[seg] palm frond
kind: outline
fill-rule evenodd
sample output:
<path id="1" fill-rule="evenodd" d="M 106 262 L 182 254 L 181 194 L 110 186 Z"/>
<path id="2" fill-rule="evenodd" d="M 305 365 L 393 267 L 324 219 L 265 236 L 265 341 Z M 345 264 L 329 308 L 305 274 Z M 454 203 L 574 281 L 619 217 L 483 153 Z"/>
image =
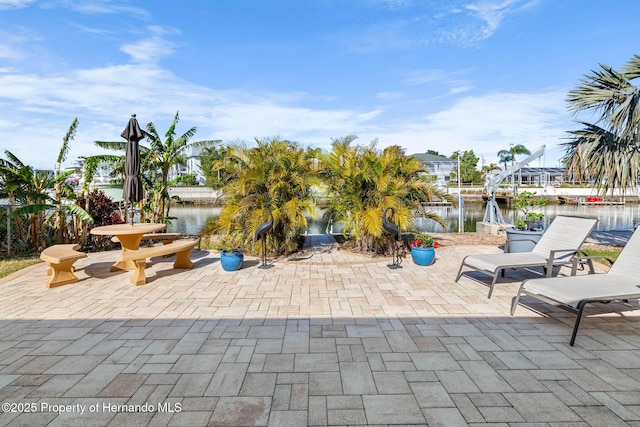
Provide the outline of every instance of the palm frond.
<path id="1" fill-rule="evenodd" d="M 13 218 L 25 215 L 41 213 L 45 212 L 49 210 L 54 209 L 55 206 L 52 204 L 32 204 L 30 205 L 22 206 L 17 208 L 11 212 L 10 217 Z"/>
<path id="2" fill-rule="evenodd" d="M 568 173 L 573 175 L 577 178 L 586 180 L 594 177 L 597 188 L 604 194 L 617 188 L 623 191 L 630 185 L 635 184 L 639 172 L 640 158 L 639 148 L 633 141 L 622 139 L 614 133 L 593 124 L 582 122 L 582 129 L 569 132 L 571 136 L 569 142 L 562 144 L 565 149 L 565 154 L 561 160 L 565 163 Z"/>
<path id="3" fill-rule="evenodd" d="M 88 212 L 78 205 L 72 202 L 73 201 L 65 200 L 64 208 L 77 217 L 81 220 L 93 224 L 94 220 Z"/>
<path id="4" fill-rule="evenodd" d="M 127 143 L 125 140 L 124 142 L 120 141 L 95 141 L 94 143 L 98 146 L 102 148 L 107 149 L 119 151 L 125 151 L 126 149 Z"/>
<path id="5" fill-rule="evenodd" d="M 640 55 L 635 54 L 627 63 L 621 70 L 624 75 L 625 75 L 627 79 L 632 80 L 636 78 L 640 77 Z"/>
<path id="6" fill-rule="evenodd" d="M 59 152 L 57 160 L 58 168 L 59 169 L 61 164 L 65 161 L 68 153 L 69 147 L 69 142 L 74 139 L 77 128 L 79 123 L 76 117 L 72 122 L 67 132 L 63 138 L 63 143 L 61 148 Z"/>
<path id="7" fill-rule="evenodd" d="M 5 154 L 8 160 L 12 165 L 13 167 L 17 168 L 21 168 L 25 167 L 25 164 L 21 162 L 19 158 L 17 158 L 14 154 L 7 150 L 5 150 Z"/>
<path id="8" fill-rule="evenodd" d="M 600 64 L 601 70 L 593 70 L 591 75 L 586 75 L 578 88 L 570 91 L 567 100 L 569 110 L 575 114 L 584 111 L 589 111 L 600 116 L 596 122 L 605 124 L 608 129 L 624 138 L 636 138 L 638 134 L 638 123 L 640 119 L 640 110 L 639 106 L 640 92 L 629 80 L 625 74 L 619 72 L 608 66 Z"/>

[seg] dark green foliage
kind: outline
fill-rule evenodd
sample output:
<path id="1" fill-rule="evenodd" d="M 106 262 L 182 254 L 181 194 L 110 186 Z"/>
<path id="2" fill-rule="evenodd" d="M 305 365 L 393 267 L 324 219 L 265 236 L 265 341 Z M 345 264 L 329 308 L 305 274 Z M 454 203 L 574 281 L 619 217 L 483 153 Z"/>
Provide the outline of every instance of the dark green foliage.
<path id="1" fill-rule="evenodd" d="M 483 182 L 481 173 L 477 170 L 477 166 L 479 159 L 475 154 L 473 150 L 465 150 L 460 157 L 460 161 L 461 179 L 463 183 L 479 183 Z M 455 166 L 451 175 L 451 182 L 458 182 L 458 167 Z M 460 152 L 455 152 L 451 155 L 451 159 L 457 160 Z"/>
<path id="2" fill-rule="evenodd" d="M 20 239 L 16 227 L 15 222 L 9 227 L 9 221 L 16 221 L 14 219 L 8 218 L 6 206 L 0 206 L 0 257 L 4 257 L 8 255 L 21 255 L 29 253 L 29 248 L 25 241 Z M 11 251 L 9 254 L 8 239 L 9 228 L 11 229 L 11 240 L 10 247 Z"/>
<path id="3" fill-rule="evenodd" d="M 88 209 L 86 209 L 94 220 L 93 226 L 109 225 L 123 223 L 121 216 L 115 210 L 117 207 L 111 199 L 102 191 L 98 189 L 95 189 L 88 193 L 87 197 L 81 196 L 77 199 L 76 203 L 85 209 L 88 200 Z"/>
<path id="4" fill-rule="evenodd" d="M 522 216 L 518 220 L 515 225 L 518 228 L 522 230 L 532 230 L 540 227 L 540 222 L 543 218 L 544 214 L 536 212 L 533 210 L 547 205 L 548 201 L 547 199 L 537 197 L 535 192 L 523 191 L 514 198 L 512 202 L 514 210 L 519 211 Z"/>
<path id="5" fill-rule="evenodd" d="M 227 171 L 224 167 L 224 163 L 222 162 L 228 153 L 228 148 L 224 146 L 205 147 L 200 154 L 200 167 L 205 177 L 207 186 L 214 189 L 220 189 L 229 180 L 224 178 L 228 175 Z"/>

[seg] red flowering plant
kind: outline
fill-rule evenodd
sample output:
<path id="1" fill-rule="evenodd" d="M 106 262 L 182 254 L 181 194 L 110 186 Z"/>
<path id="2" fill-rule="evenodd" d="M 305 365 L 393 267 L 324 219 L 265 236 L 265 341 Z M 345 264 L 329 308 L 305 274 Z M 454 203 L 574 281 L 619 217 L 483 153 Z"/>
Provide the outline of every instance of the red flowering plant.
<path id="1" fill-rule="evenodd" d="M 439 244 L 433 237 L 427 234 L 417 234 L 414 240 L 410 243 L 411 247 L 424 248 L 437 248 Z"/>

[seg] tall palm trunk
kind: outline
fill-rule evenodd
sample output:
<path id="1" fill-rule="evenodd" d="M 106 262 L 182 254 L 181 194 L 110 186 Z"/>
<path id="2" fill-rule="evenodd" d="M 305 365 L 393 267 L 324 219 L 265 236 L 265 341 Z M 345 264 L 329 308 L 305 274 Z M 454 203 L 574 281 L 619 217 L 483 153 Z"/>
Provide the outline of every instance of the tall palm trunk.
<path id="1" fill-rule="evenodd" d="M 38 239 L 37 220 L 36 222 L 37 217 L 35 213 L 29 213 L 30 222 L 31 242 L 31 246 L 34 251 L 38 251 Z M 34 202 L 30 197 L 27 200 L 28 205 L 34 204 Z"/>
<path id="2" fill-rule="evenodd" d="M 55 193 L 57 205 L 56 206 L 56 220 L 57 224 L 56 233 L 56 243 L 59 244 L 67 241 L 66 228 L 66 221 L 62 207 L 62 198 L 61 183 L 57 182 L 55 186 Z"/>
<path id="3" fill-rule="evenodd" d="M 14 223 L 17 236 L 26 242 L 27 240 L 27 235 L 26 235 L 24 223 L 21 217 L 17 217 L 13 218 Z M 11 211 L 15 210 L 16 202 L 15 194 L 12 192 L 8 192 L 8 197 Z"/>

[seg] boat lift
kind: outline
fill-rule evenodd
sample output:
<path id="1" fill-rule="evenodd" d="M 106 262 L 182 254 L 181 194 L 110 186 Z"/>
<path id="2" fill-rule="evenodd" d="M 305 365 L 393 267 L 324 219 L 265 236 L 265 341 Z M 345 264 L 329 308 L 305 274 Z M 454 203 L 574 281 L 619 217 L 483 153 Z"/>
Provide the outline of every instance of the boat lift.
<path id="1" fill-rule="evenodd" d="M 506 224 L 496 200 L 496 192 L 501 182 L 519 170 L 526 166 L 531 162 L 543 156 L 545 151 L 545 145 L 543 145 L 535 150 L 528 156 L 503 171 L 498 171 L 487 175 L 485 187 L 485 191 L 488 195 L 487 203 L 483 221 L 484 223 L 501 225 Z"/>

